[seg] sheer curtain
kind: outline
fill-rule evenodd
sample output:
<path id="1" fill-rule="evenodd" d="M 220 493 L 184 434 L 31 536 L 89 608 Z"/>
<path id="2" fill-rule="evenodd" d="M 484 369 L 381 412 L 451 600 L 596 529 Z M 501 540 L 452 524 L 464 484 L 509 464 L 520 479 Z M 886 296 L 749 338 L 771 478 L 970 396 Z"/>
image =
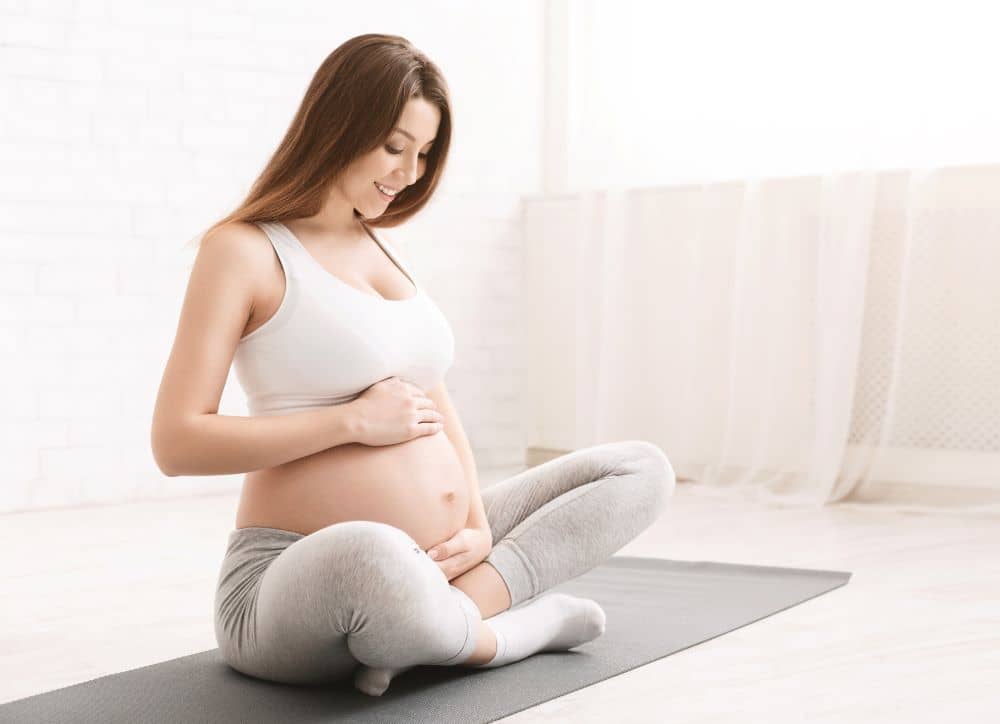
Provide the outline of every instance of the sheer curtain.
<path id="1" fill-rule="evenodd" d="M 806 508 L 833 504 L 915 511 L 1000 512 L 1000 174 L 1000 165 L 981 163 L 1000 157 L 998 96 L 986 92 L 999 56 L 984 4 L 960 0 L 945 9 L 920 7 L 849 0 L 827 14 L 789 0 L 679 4 L 597 0 L 546 0 L 546 82 L 542 193 L 525 199 L 526 281 L 531 447 L 571 449 L 612 439 L 643 438 L 658 443 L 697 492 Z"/>
<path id="2" fill-rule="evenodd" d="M 549 260 L 544 284 L 535 272 L 535 294 L 571 295 L 572 301 L 547 314 L 536 307 L 531 317 L 540 388 L 538 445 L 575 448 L 608 440 L 638 437 L 656 442 L 669 454 L 679 478 L 694 481 L 699 492 L 791 506 L 852 505 L 918 512 L 949 511 L 1000 513 L 1000 199 L 1000 164 L 905 171 L 861 172 L 642 189 L 593 191 L 527 200 L 525 218 L 527 248 Z M 553 439 L 558 423 L 551 406 L 561 383 L 573 399 L 562 421 L 572 438 Z M 550 284 L 556 259 L 570 282 L 561 290 Z"/>

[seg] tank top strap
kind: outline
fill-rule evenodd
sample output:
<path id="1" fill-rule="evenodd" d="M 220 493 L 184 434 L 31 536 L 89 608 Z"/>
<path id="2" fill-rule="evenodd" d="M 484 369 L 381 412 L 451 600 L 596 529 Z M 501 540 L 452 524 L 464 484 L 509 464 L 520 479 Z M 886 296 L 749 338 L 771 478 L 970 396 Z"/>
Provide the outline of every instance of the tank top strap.
<path id="1" fill-rule="evenodd" d="M 299 272 L 298 255 L 300 250 L 293 240 L 288 238 L 286 230 L 282 224 L 264 221 L 254 222 L 265 234 L 274 248 L 285 271 L 286 277 L 290 275 L 297 278 L 300 276 Z"/>
<path id="2" fill-rule="evenodd" d="M 411 282 L 419 294 L 422 290 L 422 286 L 418 283 L 407 265 L 404 264 L 395 248 L 384 237 L 380 239 L 376 236 L 374 231 L 366 226 L 365 229 L 369 235 L 383 250 L 395 264 Z"/>

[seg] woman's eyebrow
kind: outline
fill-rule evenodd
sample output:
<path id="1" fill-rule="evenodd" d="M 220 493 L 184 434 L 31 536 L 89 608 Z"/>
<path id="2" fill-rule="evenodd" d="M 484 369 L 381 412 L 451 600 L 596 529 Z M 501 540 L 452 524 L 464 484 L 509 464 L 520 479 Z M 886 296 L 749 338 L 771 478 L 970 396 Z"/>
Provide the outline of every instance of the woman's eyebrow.
<path id="1" fill-rule="evenodd" d="M 411 134 L 405 130 L 396 126 L 393 130 L 398 131 L 403 134 L 407 136 L 411 141 L 416 141 L 416 137 Z M 436 139 L 432 139 L 426 145 L 428 145 Z"/>

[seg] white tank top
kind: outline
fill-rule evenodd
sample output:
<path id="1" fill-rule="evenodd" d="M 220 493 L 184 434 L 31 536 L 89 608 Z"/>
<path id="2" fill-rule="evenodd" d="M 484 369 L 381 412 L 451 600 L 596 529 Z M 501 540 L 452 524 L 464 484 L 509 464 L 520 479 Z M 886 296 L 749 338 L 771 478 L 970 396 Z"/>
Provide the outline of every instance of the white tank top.
<path id="1" fill-rule="evenodd" d="M 454 360 L 454 337 L 448 321 L 384 241 L 372 238 L 411 281 L 417 293 L 403 300 L 390 300 L 348 285 L 322 267 L 282 222 L 256 222 L 272 243 L 284 271 L 286 288 L 279 308 L 264 324 L 240 339 L 233 364 L 238 380 L 247 397 L 248 410 L 251 416 L 283 414 L 349 402 L 375 383 L 395 375 L 427 391 L 441 381 Z"/>

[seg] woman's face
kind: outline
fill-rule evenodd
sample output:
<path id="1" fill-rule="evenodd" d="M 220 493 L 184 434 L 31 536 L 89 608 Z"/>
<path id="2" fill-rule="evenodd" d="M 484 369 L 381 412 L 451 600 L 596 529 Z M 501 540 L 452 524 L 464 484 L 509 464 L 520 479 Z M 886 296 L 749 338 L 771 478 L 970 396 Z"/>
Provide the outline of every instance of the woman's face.
<path id="1" fill-rule="evenodd" d="M 380 216 L 392 201 L 392 197 L 384 195 L 377 187 L 376 182 L 392 192 L 397 192 L 414 183 L 424 174 L 427 156 L 437 132 L 440 116 L 440 112 L 437 107 L 421 98 L 413 98 L 407 102 L 396 125 L 384 144 L 357 159 L 349 166 L 340 183 L 340 190 L 364 218 L 371 219 Z"/>

